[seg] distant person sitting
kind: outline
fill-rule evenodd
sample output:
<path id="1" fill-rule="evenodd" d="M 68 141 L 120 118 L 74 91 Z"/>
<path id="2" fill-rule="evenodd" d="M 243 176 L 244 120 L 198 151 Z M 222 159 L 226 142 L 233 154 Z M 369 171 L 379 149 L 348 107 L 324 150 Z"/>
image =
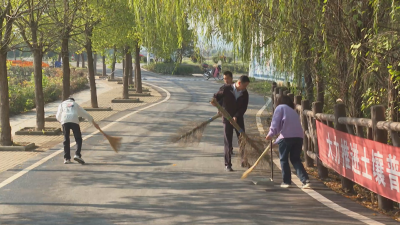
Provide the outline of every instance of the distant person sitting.
<path id="1" fill-rule="evenodd" d="M 83 165 L 85 162 L 82 158 L 81 154 L 82 142 L 82 137 L 79 122 L 79 117 L 83 117 L 93 124 L 99 130 L 99 126 L 94 121 L 92 116 L 88 113 L 80 106 L 76 103 L 74 98 L 70 98 L 63 102 L 59 105 L 58 110 L 56 117 L 57 119 L 62 125 L 64 137 L 64 164 L 68 164 L 71 163 L 70 158 L 71 160 L 70 151 L 70 130 L 72 130 L 75 138 L 76 146 L 76 150 L 74 160 Z"/>

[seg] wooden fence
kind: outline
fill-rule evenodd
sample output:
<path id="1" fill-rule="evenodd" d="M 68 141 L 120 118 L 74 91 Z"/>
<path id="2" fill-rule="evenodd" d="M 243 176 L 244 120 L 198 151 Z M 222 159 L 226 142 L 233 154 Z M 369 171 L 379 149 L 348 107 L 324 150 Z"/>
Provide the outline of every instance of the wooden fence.
<path id="1" fill-rule="evenodd" d="M 386 121 L 385 116 L 385 107 L 381 105 L 371 106 L 371 118 L 356 118 L 346 117 L 345 105 L 341 103 L 337 103 L 334 107 L 334 114 L 323 114 L 323 106 L 321 102 L 314 102 L 310 103 L 307 99 L 302 100 L 302 96 L 294 96 L 290 91 L 290 84 L 286 87 L 277 87 L 276 83 L 273 83 L 272 92 L 272 101 L 274 109 L 278 97 L 282 95 L 287 95 L 294 101 L 296 110 L 299 114 L 304 132 L 304 137 L 303 148 L 306 167 L 312 167 L 316 164 L 318 174 L 321 179 L 327 178 L 329 171 L 327 165 L 319 160 L 318 141 L 316 131 L 316 119 L 328 126 L 340 131 L 363 138 L 386 144 L 390 138 L 393 146 L 400 147 L 400 141 L 398 132 L 400 131 L 400 122 L 396 122 Z M 378 195 L 378 208 L 385 210 L 393 210 L 393 201 L 382 196 Z M 341 181 L 342 189 L 346 192 L 353 192 L 354 182 L 342 176 Z"/>

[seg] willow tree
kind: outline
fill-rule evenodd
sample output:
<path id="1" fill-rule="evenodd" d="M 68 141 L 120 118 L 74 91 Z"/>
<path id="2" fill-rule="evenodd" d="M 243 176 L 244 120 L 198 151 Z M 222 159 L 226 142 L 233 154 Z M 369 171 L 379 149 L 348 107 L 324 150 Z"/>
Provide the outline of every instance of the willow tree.
<path id="1" fill-rule="evenodd" d="M 374 0 L 362 1 L 315 1 L 275 0 L 263 2 L 247 0 L 239 1 L 227 1 L 193 0 L 188 3 L 188 9 L 195 19 L 209 25 L 208 30 L 217 30 L 225 40 L 232 41 L 239 54 L 245 58 L 249 57 L 248 50 L 252 49 L 256 55 L 263 53 L 266 60 L 273 56 L 274 62 L 280 71 L 294 73 L 298 80 L 304 79 L 306 83 L 307 98 L 313 100 L 316 93 L 318 100 L 324 101 L 324 97 L 328 96 L 328 106 L 332 106 L 337 98 L 343 98 L 350 116 L 359 117 L 364 116 L 365 110 L 369 105 L 382 103 L 383 93 L 390 87 L 389 103 L 392 119 L 398 118 L 399 103 L 398 90 L 400 78 L 399 63 L 400 49 L 398 19 L 399 2 Z M 380 204 L 388 200 L 379 197 L 380 207 L 384 205 L 390 206 L 390 204 Z M 315 92 L 314 85 L 317 81 L 317 91 Z"/>

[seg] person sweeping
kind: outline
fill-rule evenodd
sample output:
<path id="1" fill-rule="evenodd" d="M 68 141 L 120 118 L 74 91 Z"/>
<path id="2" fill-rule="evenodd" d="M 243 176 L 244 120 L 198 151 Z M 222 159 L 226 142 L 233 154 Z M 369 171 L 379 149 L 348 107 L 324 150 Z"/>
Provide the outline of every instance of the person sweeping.
<path id="1" fill-rule="evenodd" d="M 233 119 L 240 127 L 244 132 L 244 115 L 247 109 L 249 100 L 249 95 L 246 89 L 250 81 L 247 76 L 243 75 L 239 79 L 236 83 L 223 85 L 215 95 L 214 93 L 214 97 L 218 102 L 222 101 L 222 106 L 230 115 Z M 235 129 L 238 138 L 240 134 L 225 117 L 223 121 L 224 129 L 224 141 L 225 167 L 227 171 L 231 172 L 233 171 L 232 166 L 231 159 L 233 147 L 232 143 L 233 135 L 233 130 Z M 241 166 L 243 167 L 248 166 L 248 163 L 244 161 L 243 156 Z M 215 103 L 211 102 L 211 104 L 215 106 Z"/>
<path id="2" fill-rule="evenodd" d="M 289 188 L 292 182 L 291 177 L 291 172 L 289 164 L 289 159 L 294 167 L 302 183 L 302 188 L 306 188 L 310 187 L 309 177 L 301 161 L 300 155 L 302 150 L 303 140 L 303 131 L 298 113 L 294 109 L 294 104 L 289 96 L 280 96 L 277 101 L 270 128 L 268 135 L 266 137 L 267 140 L 272 140 L 275 136 L 279 135 L 275 142 L 275 143 L 279 145 L 279 152 L 283 181 L 281 185 L 282 188 Z"/>
<path id="3" fill-rule="evenodd" d="M 97 129 L 101 129 L 100 128 L 91 115 L 88 113 L 80 106 L 76 103 L 74 98 L 69 98 L 61 103 L 58 108 L 56 116 L 57 120 L 62 124 L 64 139 L 63 146 L 64 144 L 64 164 L 68 164 L 71 163 L 70 148 L 70 131 L 72 130 L 75 138 L 76 144 L 76 150 L 74 160 L 83 165 L 85 162 L 82 158 L 81 154 L 82 142 L 82 136 L 79 123 L 79 117 L 83 117 L 93 124 Z"/>

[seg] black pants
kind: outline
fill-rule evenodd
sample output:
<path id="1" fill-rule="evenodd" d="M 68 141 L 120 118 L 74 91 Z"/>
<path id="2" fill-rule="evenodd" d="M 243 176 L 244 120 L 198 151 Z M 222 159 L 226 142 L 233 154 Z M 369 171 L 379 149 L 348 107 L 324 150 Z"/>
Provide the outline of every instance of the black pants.
<path id="1" fill-rule="evenodd" d="M 233 126 L 228 120 L 224 119 L 224 146 L 225 162 L 225 166 L 231 167 L 232 165 L 231 160 L 231 156 L 233 149 L 233 143 L 232 145 L 233 137 L 233 131 L 234 129 L 239 140 L 240 133 L 233 127 Z M 237 117 L 237 124 L 241 127 L 244 132 L 245 130 L 244 123 L 244 119 L 243 117 L 239 117 L 238 119 Z M 244 152 L 242 151 L 241 151 L 242 153 Z M 242 159 L 243 161 L 243 156 Z"/>
<path id="2" fill-rule="evenodd" d="M 64 147 L 64 158 L 67 159 L 71 159 L 70 152 L 70 130 L 72 130 L 75 138 L 76 146 L 76 151 L 75 155 L 81 157 L 82 137 L 80 128 L 79 124 L 73 123 L 66 123 L 62 125 L 64 137 L 64 143 L 63 141 Z"/>

